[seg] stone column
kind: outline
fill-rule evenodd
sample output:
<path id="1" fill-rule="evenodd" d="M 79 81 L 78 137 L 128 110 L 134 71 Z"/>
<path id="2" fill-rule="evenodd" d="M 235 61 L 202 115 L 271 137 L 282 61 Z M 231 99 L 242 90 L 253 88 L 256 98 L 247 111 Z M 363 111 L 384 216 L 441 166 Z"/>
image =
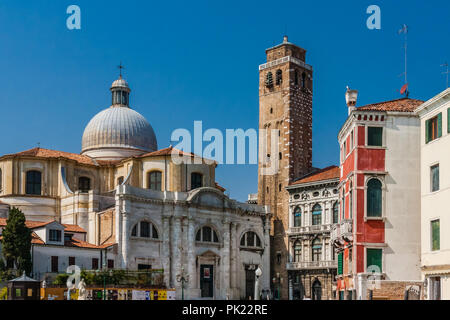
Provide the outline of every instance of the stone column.
<path id="1" fill-rule="evenodd" d="M 180 274 L 182 265 L 181 266 L 182 261 L 181 259 L 182 255 L 181 246 L 181 217 L 177 216 L 174 216 L 172 222 L 172 244 L 171 242 L 172 248 L 172 269 L 171 280 L 174 285 L 177 289 L 177 299 L 181 299 L 181 288 L 180 284 L 176 280 L 176 275 Z"/>
<path id="2" fill-rule="evenodd" d="M 263 277 L 262 284 L 262 289 L 269 290 L 270 290 L 270 281 L 271 283 L 270 274 L 270 227 L 271 229 L 270 223 L 270 219 L 266 218 L 264 230 L 264 248 L 263 261 L 263 265 L 261 268 L 263 272 L 262 277 Z"/>
<path id="3" fill-rule="evenodd" d="M 289 279 L 289 300 L 293 300 L 293 286 L 292 279 Z"/>
<path id="4" fill-rule="evenodd" d="M 196 288 L 196 271 L 195 260 L 196 256 L 195 251 L 195 219 L 190 216 L 188 220 L 188 225 L 187 242 L 188 246 L 187 257 L 187 266 L 185 266 L 187 272 L 189 276 L 189 281 L 185 287 L 186 288 L 185 293 L 188 300 L 194 297 L 192 289 Z"/>
<path id="5" fill-rule="evenodd" d="M 293 209 L 290 205 L 289 208 L 289 228 L 295 227 L 294 226 L 294 220 Z"/>
<path id="6" fill-rule="evenodd" d="M 231 223 L 232 229 L 232 233 L 230 234 L 232 245 L 233 243 L 232 254 L 232 260 L 231 264 L 232 268 L 232 285 L 233 291 L 234 293 L 232 298 L 235 299 L 239 299 L 239 287 L 238 283 L 239 283 L 238 271 L 239 255 L 240 254 L 239 247 L 239 240 L 240 242 L 238 231 L 238 224 L 236 223 Z"/>
<path id="7" fill-rule="evenodd" d="M 162 264 L 164 271 L 164 280 L 168 288 L 175 287 L 171 281 L 171 257 L 170 252 L 171 254 L 170 245 L 170 216 L 163 216 L 162 219 L 163 230 L 162 235 L 162 247 L 161 258 Z"/>
<path id="8" fill-rule="evenodd" d="M 230 258 L 231 252 L 230 248 L 232 239 L 231 240 L 230 226 L 230 222 L 226 220 L 223 224 L 223 247 L 221 257 L 222 261 L 222 278 L 221 293 L 222 299 L 230 299 L 231 294 L 230 281 L 230 263 L 231 259 Z"/>

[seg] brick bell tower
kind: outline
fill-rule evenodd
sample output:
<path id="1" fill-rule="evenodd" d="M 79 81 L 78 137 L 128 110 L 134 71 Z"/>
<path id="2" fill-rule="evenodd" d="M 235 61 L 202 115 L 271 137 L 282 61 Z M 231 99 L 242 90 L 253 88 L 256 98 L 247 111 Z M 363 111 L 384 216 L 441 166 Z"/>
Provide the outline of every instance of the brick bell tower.
<path id="1" fill-rule="evenodd" d="M 266 50 L 267 62 L 259 66 L 259 128 L 267 131 L 260 131 L 259 142 L 258 181 L 258 204 L 269 205 L 273 216 L 271 232 L 271 277 L 272 287 L 275 296 L 279 293 L 281 299 L 288 299 L 288 287 L 289 283 L 286 268 L 289 256 L 287 232 L 289 227 L 289 212 L 288 203 L 289 195 L 285 187 L 290 183 L 308 172 L 312 166 L 312 87 L 313 71 L 310 65 L 305 64 L 305 50 L 289 42 L 286 35 L 282 43 Z M 271 141 L 277 141 L 278 150 L 272 148 Z M 277 169 L 268 171 L 268 167 Z M 272 133 L 273 129 L 280 131 Z M 278 166 L 273 165 L 278 161 Z"/>

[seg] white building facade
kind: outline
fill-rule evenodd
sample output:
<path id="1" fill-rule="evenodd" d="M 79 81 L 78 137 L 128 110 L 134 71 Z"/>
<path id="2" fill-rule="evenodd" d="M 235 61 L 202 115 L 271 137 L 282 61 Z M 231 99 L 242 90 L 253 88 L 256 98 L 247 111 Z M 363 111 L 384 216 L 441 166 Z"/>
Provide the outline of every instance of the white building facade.
<path id="1" fill-rule="evenodd" d="M 421 203 L 421 264 L 422 276 L 426 286 L 425 294 L 428 300 L 450 300 L 450 234 L 445 231 L 450 229 L 450 217 L 448 213 L 448 199 L 450 199 L 450 87 L 421 105 L 416 111 L 420 118 L 420 139 Z"/>

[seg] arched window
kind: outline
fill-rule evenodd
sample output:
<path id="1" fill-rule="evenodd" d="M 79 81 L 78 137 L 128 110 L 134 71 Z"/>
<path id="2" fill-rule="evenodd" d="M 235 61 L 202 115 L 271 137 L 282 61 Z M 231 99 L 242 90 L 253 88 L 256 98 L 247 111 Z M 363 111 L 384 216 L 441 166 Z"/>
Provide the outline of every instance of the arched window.
<path id="1" fill-rule="evenodd" d="M 159 171 L 153 171 L 148 173 L 148 189 L 149 189 L 157 191 L 161 191 L 162 189 L 162 184 L 161 186 L 162 178 L 162 173 Z"/>
<path id="2" fill-rule="evenodd" d="M 91 185 L 90 180 L 91 182 L 90 178 L 86 177 L 79 177 L 78 182 L 78 187 L 79 191 L 85 193 L 90 191 L 91 189 Z"/>
<path id="3" fill-rule="evenodd" d="M 280 85 L 282 82 L 282 70 L 278 69 L 276 72 L 276 85 Z"/>
<path id="4" fill-rule="evenodd" d="M 261 241 L 257 234 L 255 232 L 249 231 L 243 235 L 241 239 L 240 244 L 242 247 L 259 248 L 261 248 Z"/>
<path id="5" fill-rule="evenodd" d="M 322 209 L 320 205 L 319 204 L 315 204 L 312 211 L 312 225 L 320 225 L 322 222 Z"/>
<path id="6" fill-rule="evenodd" d="M 301 260 L 301 252 L 302 250 L 301 243 L 300 241 L 296 241 L 294 245 L 294 262 L 300 262 Z"/>
<path id="7" fill-rule="evenodd" d="M 296 69 L 294 72 L 294 84 L 297 85 L 298 85 L 298 72 Z"/>
<path id="8" fill-rule="evenodd" d="M 380 180 L 376 179 L 370 179 L 367 184 L 367 217 L 382 217 L 382 184 Z"/>
<path id="9" fill-rule="evenodd" d="M 306 75 L 304 71 L 302 74 L 302 80 L 301 84 L 302 88 L 305 88 L 306 86 Z"/>
<path id="10" fill-rule="evenodd" d="M 318 238 L 317 238 L 313 240 L 312 245 L 312 260 L 315 261 L 319 261 L 321 260 L 322 248 L 322 244 L 320 239 Z"/>
<path id="11" fill-rule="evenodd" d="M 294 227 L 301 227 L 301 209 L 300 207 L 296 207 L 294 210 Z"/>
<path id="12" fill-rule="evenodd" d="M 266 87 L 272 87 L 273 85 L 273 77 L 272 72 L 268 72 L 266 76 L 266 78 L 265 83 Z"/>
<path id="13" fill-rule="evenodd" d="M 339 205 L 338 201 L 336 202 L 335 203 L 333 207 L 333 224 L 335 224 L 339 222 Z"/>
<path id="14" fill-rule="evenodd" d="M 157 230 L 153 223 L 146 221 L 142 221 L 134 225 L 130 236 L 144 238 L 159 239 L 158 231 Z"/>
<path id="15" fill-rule="evenodd" d="M 208 226 L 203 226 L 205 227 L 200 228 L 197 233 L 196 236 L 196 241 L 203 242 L 210 242 L 217 243 L 219 242 L 217 234 L 215 230 Z"/>
<path id="16" fill-rule="evenodd" d="M 191 173 L 191 190 L 198 189 L 196 188 L 201 188 L 202 186 L 203 175 L 199 173 Z"/>
<path id="17" fill-rule="evenodd" d="M 117 181 L 117 185 L 122 185 L 124 181 L 124 177 L 122 176 L 118 178 Z"/>
<path id="18" fill-rule="evenodd" d="M 41 195 L 42 177 L 42 175 L 40 171 L 28 171 L 26 174 L 26 194 L 31 195 Z"/>
<path id="19" fill-rule="evenodd" d="M 342 201 L 341 199 L 342 207 L 341 218 L 344 219 L 345 219 L 345 186 L 342 191 Z"/>

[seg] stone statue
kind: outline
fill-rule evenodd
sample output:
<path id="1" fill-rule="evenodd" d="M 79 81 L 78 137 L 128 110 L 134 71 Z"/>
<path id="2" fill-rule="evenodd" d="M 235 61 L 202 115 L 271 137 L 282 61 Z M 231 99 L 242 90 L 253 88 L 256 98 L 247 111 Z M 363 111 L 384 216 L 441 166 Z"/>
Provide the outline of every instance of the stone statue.
<path id="1" fill-rule="evenodd" d="M 78 300 L 87 300 L 87 294 L 86 285 L 83 278 L 81 280 L 78 285 L 78 291 L 79 289 L 78 296 Z"/>

